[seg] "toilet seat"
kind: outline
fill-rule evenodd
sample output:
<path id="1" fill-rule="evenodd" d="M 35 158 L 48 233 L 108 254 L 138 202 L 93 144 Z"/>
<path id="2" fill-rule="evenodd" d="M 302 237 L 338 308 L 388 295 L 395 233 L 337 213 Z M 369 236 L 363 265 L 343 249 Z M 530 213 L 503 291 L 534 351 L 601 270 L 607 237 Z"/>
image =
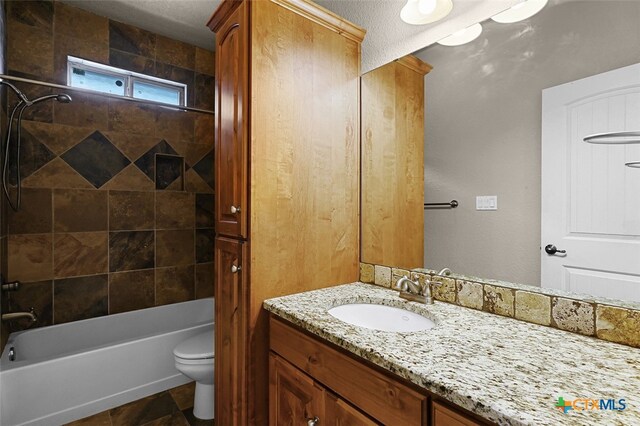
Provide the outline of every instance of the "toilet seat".
<path id="1" fill-rule="evenodd" d="M 182 342 L 175 347 L 173 353 L 177 361 L 186 364 L 204 364 L 212 362 L 214 355 L 214 332 L 212 328 L 210 331 L 207 331 L 194 336 Z"/>

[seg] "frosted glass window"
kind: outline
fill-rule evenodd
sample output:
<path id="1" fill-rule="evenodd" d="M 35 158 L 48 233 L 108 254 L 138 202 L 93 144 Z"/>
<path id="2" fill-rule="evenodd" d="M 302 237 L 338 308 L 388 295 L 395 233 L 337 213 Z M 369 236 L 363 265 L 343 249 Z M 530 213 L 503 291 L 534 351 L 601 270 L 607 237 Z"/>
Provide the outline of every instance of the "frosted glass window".
<path id="1" fill-rule="evenodd" d="M 176 105 L 181 105 L 181 100 L 183 92 L 180 88 L 173 87 L 136 80 L 133 81 L 133 97 L 136 98 Z"/>
<path id="2" fill-rule="evenodd" d="M 74 67 L 70 74 L 70 86 L 75 87 L 123 96 L 125 95 L 126 88 L 125 79 L 121 76 L 84 69 Z"/>

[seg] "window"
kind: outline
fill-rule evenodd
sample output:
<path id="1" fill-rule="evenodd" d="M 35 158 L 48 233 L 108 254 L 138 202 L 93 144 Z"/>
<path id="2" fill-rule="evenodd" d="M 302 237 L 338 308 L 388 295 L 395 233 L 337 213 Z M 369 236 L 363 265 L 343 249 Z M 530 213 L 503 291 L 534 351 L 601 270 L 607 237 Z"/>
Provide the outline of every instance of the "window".
<path id="1" fill-rule="evenodd" d="M 101 92 L 120 96 L 146 100 L 181 106 L 186 106 L 186 85 L 181 83 L 154 77 L 117 68 L 73 57 L 68 55 L 68 73 L 67 82 L 69 86 Z"/>

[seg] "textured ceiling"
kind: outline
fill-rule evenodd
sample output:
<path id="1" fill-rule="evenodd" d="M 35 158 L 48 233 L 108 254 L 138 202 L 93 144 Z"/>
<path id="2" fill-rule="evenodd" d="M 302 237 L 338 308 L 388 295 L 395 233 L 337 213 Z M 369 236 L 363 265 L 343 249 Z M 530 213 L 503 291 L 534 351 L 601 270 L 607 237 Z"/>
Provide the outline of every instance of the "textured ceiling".
<path id="1" fill-rule="evenodd" d="M 221 0 L 60 0 L 66 3 L 115 20 L 126 23 L 172 38 L 192 44 L 213 51 L 215 44 L 215 38 L 213 33 L 206 27 L 206 23 Z"/>
<path id="2" fill-rule="evenodd" d="M 520 0 L 454 0 L 454 8 L 450 15 L 442 21 L 422 26 L 415 26 L 404 23 L 398 16 L 406 0 L 315 0 L 321 5 L 368 30 L 362 48 L 362 73 L 369 71 L 393 60 L 417 51 L 456 31 L 486 19 L 518 2 Z M 112 19 L 130 24 L 211 50 L 215 47 L 214 36 L 205 25 L 221 0 L 61 0 L 64 2 Z"/>
<path id="3" fill-rule="evenodd" d="M 452 33 L 484 20 L 510 7 L 520 0 L 453 0 L 454 6 L 453 11 L 443 21 L 421 26 L 415 26 L 404 23 L 399 17 L 401 8 L 406 4 L 406 0 L 316 0 L 319 4 L 354 23 L 368 29 L 362 48 L 362 73 L 370 71 L 391 61 L 417 51 Z"/>

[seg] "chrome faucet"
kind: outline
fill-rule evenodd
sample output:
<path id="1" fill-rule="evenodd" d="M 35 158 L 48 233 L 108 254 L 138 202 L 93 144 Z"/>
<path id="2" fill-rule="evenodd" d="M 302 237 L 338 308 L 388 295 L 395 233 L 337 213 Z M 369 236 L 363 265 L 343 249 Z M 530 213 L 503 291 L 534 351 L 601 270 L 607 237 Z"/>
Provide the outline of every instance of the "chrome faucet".
<path id="1" fill-rule="evenodd" d="M 34 307 L 30 308 L 29 312 L 16 312 L 3 314 L 1 315 L 1 319 L 2 321 L 6 321 L 18 319 L 23 318 L 29 318 L 33 324 L 37 321 L 37 316 L 34 311 Z"/>
<path id="2" fill-rule="evenodd" d="M 442 276 L 447 276 L 451 275 L 452 271 L 447 267 L 446 267 L 442 269 L 435 275 Z"/>
<path id="3" fill-rule="evenodd" d="M 423 285 L 417 280 L 413 281 L 405 275 L 398 280 L 395 287 L 400 291 L 399 296 L 404 299 L 426 304 L 433 304 L 433 298 L 431 292 L 431 286 L 432 282 L 426 277 Z M 442 283 L 434 282 L 435 285 L 439 285 Z"/>

